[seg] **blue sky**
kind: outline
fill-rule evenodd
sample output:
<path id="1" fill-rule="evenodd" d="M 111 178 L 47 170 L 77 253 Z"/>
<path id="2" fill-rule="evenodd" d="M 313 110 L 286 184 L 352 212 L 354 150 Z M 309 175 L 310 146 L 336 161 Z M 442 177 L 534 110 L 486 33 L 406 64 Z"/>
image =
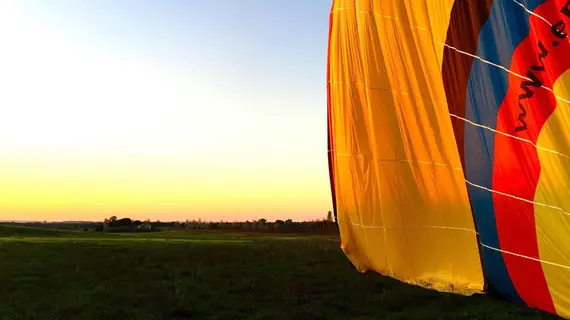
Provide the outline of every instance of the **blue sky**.
<path id="1" fill-rule="evenodd" d="M 5 1 L 0 4 L 0 35 L 5 41 L 0 57 L 0 68 L 6 71 L 0 77 L 0 87 L 8 93 L 0 97 L 0 104 L 8 107 L 0 111 L 0 165 L 13 183 L 27 181 L 18 194 L 0 204 L 1 216 L 13 215 L 59 219 L 55 212 L 90 210 L 89 204 L 112 198 L 102 195 L 68 207 L 65 201 L 53 202 L 50 210 L 42 211 L 44 198 L 65 198 L 71 196 L 63 190 L 70 185 L 93 185 L 95 180 L 88 174 L 115 177 L 129 166 L 138 179 L 151 184 L 167 176 L 180 177 L 182 168 L 189 179 L 179 181 L 173 193 L 194 192 L 197 185 L 211 185 L 198 196 L 212 203 L 237 201 L 235 206 L 195 205 L 180 198 L 162 200 L 177 203 L 176 214 L 166 215 L 156 208 L 144 213 L 164 220 L 198 216 L 211 219 L 261 216 L 268 218 L 311 218 L 324 216 L 331 208 L 326 155 L 326 56 L 330 0 L 263 1 L 259 0 L 163 1 L 55 1 Z M 115 198 L 124 191 L 133 200 L 120 206 L 128 213 L 130 205 L 158 190 L 134 191 L 126 186 L 115 191 Z M 92 213 L 93 218 L 107 213 L 115 202 L 109 201 L 109 206 Z M 39 172 L 33 177 L 18 176 L 15 172 Z M 47 178 L 58 167 L 57 183 Z M 22 201 L 35 201 L 36 208 L 23 206 Z M 244 193 L 238 197 L 227 194 L 241 188 Z M 120 185 L 126 181 L 109 179 L 106 183 Z"/>

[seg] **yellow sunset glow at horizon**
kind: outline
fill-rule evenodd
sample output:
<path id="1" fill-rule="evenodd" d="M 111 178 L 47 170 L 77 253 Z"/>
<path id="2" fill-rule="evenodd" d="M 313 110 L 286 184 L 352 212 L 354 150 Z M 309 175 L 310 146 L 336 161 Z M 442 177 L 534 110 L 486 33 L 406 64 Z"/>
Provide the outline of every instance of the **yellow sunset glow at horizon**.
<path id="1" fill-rule="evenodd" d="M 236 88 L 221 88 L 219 79 L 203 77 L 210 72 L 195 67 L 199 74 L 169 67 L 146 56 L 99 43 L 36 18 L 18 6 L 16 2 L 0 3 L 0 37 L 4 42 L 0 57 L 0 220 L 101 220 L 112 215 L 161 221 L 194 219 L 213 220 L 291 219 L 304 220 L 324 217 L 331 206 L 326 154 L 325 113 L 300 118 L 290 112 L 291 101 L 268 99 L 261 105 Z"/>

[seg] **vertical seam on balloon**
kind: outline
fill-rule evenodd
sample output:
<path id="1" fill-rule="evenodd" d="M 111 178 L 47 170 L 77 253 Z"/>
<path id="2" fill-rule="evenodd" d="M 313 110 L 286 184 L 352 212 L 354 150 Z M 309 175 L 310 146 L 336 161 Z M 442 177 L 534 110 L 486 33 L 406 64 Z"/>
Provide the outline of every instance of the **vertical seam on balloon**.
<path id="1" fill-rule="evenodd" d="M 463 51 L 445 43 L 438 41 L 435 42 L 437 43 L 463 54 L 479 60 L 490 65 L 494 66 L 523 79 L 529 80 L 530 81 L 532 79 L 523 76 L 508 69 L 507 68 L 500 65 L 487 60 L 475 54 L 473 54 Z"/>
<path id="2" fill-rule="evenodd" d="M 544 151 L 552 153 L 561 156 L 565 158 L 570 159 L 570 156 L 564 154 L 555 150 L 554 150 L 539 146 L 531 141 L 527 139 L 522 138 L 503 132 L 484 125 L 479 124 L 462 117 L 450 113 L 450 117 L 451 116 L 464 121 L 474 126 L 489 130 L 495 133 L 496 133 L 509 137 L 531 144 L 538 149 Z"/>
<path id="3" fill-rule="evenodd" d="M 494 193 L 512 198 L 518 200 L 537 205 L 560 211 L 564 214 L 570 217 L 570 213 L 566 211 L 559 207 L 538 202 L 526 199 L 519 197 L 506 193 L 491 189 L 471 182 L 467 180 L 465 180 L 469 185 Z"/>
<path id="4" fill-rule="evenodd" d="M 437 41 L 438 44 L 441 44 L 460 53 L 470 56 L 490 65 L 501 69 L 522 79 L 529 80 L 527 81 L 531 81 L 533 80 L 529 78 L 512 71 L 502 66 L 489 61 L 482 58 L 476 55 L 468 53 L 441 42 Z M 545 89 L 553 93 L 555 98 L 570 104 L 570 100 L 566 99 L 555 94 L 554 93 L 553 89 L 543 85 L 541 85 L 541 88 Z"/>
<path id="5" fill-rule="evenodd" d="M 386 231 L 391 230 L 395 230 L 416 229 L 428 228 L 441 229 L 455 230 L 462 231 L 466 231 L 476 233 L 478 233 L 473 229 L 458 227 L 436 226 L 430 225 L 432 226 L 413 226 L 391 227 L 387 227 L 380 225 L 381 226 L 375 225 L 377 226 L 371 225 L 364 225 L 355 223 L 351 223 L 351 225 L 360 227 L 364 228 L 375 229 L 382 229 Z"/>
<path id="6" fill-rule="evenodd" d="M 512 0 L 512 1 L 520 6 L 528 13 L 537 17 L 545 22 L 551 26 L 553 25 L 548 21 L 548 20 L 541 16 L 530 10 L 522 3 L 516 0 Z"/>
<path id="7" fill-rule="evenodd" d="M 560 267 L 570 269 L 570 266 L 560 264 L 536 258 L 531 257 L 500 249 L 481 243 L 481 245 L 489 249 L 503 253 L 513 255 L 524 258 L 533 260 L 535 261 Z"/>

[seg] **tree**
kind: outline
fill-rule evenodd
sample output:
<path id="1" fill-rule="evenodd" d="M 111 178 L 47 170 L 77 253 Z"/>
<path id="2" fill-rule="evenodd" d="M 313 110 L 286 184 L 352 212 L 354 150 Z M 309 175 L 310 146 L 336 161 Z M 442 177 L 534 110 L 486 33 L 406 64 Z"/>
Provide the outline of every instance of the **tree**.
<path id="1" fill-rule="evenodd" d="M 132 227 L 133 223 L 131 219 L 129 218 L 121 218 L 123 219 L 116 220 L 112 225 L 112 226 L 123 227 Z"/>
<path id="2" fill-rule="evenodd" d="M 266 228 L 266 226 L 267 220 L 264 218 L 262 218 L 258 220 L 256 226 L 257 228 L 262 229 Z"/>
<path id="3" fill-rule="evenodd" d="M 295 228 L 296 226 L 296 224 L 291 220 L 293 219 L 288 219 L 284 221 L 284 227 L 288 229 Z"/>
<path id="4" fill-rule="evenodd" d="M 326 220 L 328 222 L 333 222 L 333 216 L 332 211 L 328 211 L 328 212 Z"/>

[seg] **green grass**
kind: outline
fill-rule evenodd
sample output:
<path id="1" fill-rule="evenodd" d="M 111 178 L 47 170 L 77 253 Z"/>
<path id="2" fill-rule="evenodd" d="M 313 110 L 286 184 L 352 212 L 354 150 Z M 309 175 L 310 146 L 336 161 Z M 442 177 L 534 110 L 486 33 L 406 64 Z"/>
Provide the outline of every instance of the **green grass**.
<path id="1" fill-rule="evenodd" d="M 90 232 L 8 226 L 0 226 L 0 319 L 279 319 L 517 319 L 521 318 L 542 319 L 550 317 L 541 312 L 482 295 L 469 297 L 432 291 L 409 285 L 373 273 L 361 274 L 352 269 L 338 246 L 338 240 L 335 236 L 256 235 L 215 231 L 177 231 L 146 234 L 105 234 Z"/>

